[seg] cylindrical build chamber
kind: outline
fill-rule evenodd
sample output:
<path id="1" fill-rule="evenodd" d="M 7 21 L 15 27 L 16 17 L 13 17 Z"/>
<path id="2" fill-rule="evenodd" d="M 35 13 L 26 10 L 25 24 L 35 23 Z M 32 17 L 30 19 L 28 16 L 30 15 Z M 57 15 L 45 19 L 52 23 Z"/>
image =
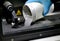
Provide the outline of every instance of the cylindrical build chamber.
<path id="1" fill-rule="evenodd" d="M 44 17 L 42 13 L 43 13 L 44 9 L 44 8 L 43 4 L 41 4 L 37 2 L 31 2 L 33 3 L 28 3 L 23 6 L 23 15 L 25 19 L 25 25 L 27 25 L 27 26 L 31 24 L 31 22 L 35 21 L 43 17 Z M 49 13 L 52 13 L 54 9 L 54 5 L 52 5 L 49 11 Z"/>

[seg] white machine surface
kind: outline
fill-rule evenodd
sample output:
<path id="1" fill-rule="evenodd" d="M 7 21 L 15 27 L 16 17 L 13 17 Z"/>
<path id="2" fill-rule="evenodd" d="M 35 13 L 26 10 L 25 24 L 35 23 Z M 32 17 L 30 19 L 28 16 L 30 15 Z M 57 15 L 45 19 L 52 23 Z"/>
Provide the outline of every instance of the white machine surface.
<path id="1" fill-rule="evenodd" d="M 60 35 L 56 35 L 58 36 L 47 37 L 49 38 L 45 38 L 33 40 L 30 41 L 60 41 Z"/>

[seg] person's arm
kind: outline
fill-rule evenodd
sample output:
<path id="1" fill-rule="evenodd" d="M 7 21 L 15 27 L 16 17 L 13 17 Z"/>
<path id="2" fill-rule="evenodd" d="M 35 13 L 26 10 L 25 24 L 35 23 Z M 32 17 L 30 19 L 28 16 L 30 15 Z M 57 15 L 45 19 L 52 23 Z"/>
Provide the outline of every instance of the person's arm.
<path id="1" fill-rule="evenodd" d="M 48 14 L 50 8 L 52 4 L 51 0 L 45 0 L 43 1 L 41 0 L 43 5 L 44 5 L 44 10 L 43 15 L 44 17 L 47 13 Z"/>

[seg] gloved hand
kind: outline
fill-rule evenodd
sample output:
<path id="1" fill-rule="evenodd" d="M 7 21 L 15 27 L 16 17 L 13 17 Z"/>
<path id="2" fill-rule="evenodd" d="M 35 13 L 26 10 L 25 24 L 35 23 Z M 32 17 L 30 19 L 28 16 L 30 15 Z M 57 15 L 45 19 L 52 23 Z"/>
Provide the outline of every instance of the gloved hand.
<path id="1" fill-rule="evenodd" d="M 43 15 L 44 17 L 47 13 L 48 14 L 50 7 L 52 3 L 51 0 L 29 0 L 25 3 L 27 4 L 28 3 L 37 2 L 43 4 L 44 8 Z"/>

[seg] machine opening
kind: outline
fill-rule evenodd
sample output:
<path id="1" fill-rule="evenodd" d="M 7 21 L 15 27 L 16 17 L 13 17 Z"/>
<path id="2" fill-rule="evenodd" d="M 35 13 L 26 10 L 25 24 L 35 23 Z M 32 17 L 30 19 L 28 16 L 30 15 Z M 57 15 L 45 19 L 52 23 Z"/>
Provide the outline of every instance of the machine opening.
<path id="1" fill-rule="evenodd" d="M 31 12 L 28 6 L 25 5 L 23 8 L 25 14 L 31 16 L 32 16 Z"/>

